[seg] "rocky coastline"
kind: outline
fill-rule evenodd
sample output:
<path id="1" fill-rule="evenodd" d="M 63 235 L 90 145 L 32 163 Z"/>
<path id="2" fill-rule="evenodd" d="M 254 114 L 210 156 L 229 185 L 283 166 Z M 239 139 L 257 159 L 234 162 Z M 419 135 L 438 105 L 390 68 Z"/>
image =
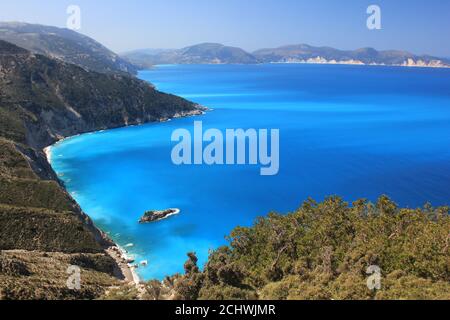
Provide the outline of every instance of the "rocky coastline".
<path id="1" fill-rule="evenodd" d="M 63 182 L 59 179 L 51 167 L 51 148 L 53 144 L 59 143 L 71 137 L 70 135 L 66 137 L 60 137 L 51 145 L 47 146 L 40 152 L 40 156 L 44 157 L 48 166 L 47 171 L 51 171 L 45 174 L 51 176 L 58 181 L 66 193 L 72 198 L 78 209 L 78 215 L 95 237 L 97 242 L 101 244 L 107 254 L 115 260 L 117 265 L 116 277 L 129 283 L 133 283 L 140 290 L 140 280 L 136 271 L 137 267 L 131 263 L 135 261 L 127 255 L 127 251 L 122 248 L 109 237 L 106 233 L 99 229 L 87 214 L 83 212 L 81 208 L 67 191 L 64 186 Z M 164 122 L 172 119 L 193 116 L 197 116 L 205 114 L 209 109 L 203 106 L 195 105 L 195 109 L 190 111 L 177 112 L 173 116 L 161 118 L 152 122 Z M 161 211 L 153 211 L 156 215 L 153 216 L 154 221 L 159 221 L 167 218 L 180 212 L 180 209 L 168 209 Z M 145 214 L 140 223 L 152 222 L 146 220 L 151 220 L 150 215 L 145 218 Z M 91 133 L 89 132 L 74 134 L 73 136 Z M 140 124 L 123 125 L 122 127 L 126 127 Z M 142 265 L 147 265 L 147 261 L 143 261 Z"/>
<path id="2" fill-rule="evenodd" d="M 163 220 L 168 218 L 171 216 L 176 215 L 180 213 L 180 209 L 176 208 L 169 208 L 171 209 L 159 210 L 154 210 L 148 211 L 143 215 L 139 221 L 140 224 L 155 222 Z"/>

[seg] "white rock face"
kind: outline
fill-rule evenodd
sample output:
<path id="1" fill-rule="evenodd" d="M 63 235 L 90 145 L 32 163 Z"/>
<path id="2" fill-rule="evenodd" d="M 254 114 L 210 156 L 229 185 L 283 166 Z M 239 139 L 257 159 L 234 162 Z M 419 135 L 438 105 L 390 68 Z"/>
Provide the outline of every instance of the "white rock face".
<path id="1" fill-rule="evenodd" d="M 339 60 L 339 61 L 332 59 L 334 60 L 328 60 L 325 58 L 320 56 L 316 56 L 318 57 L 306 59 L 288 58 L 281 62 L 284 63 L 294 63 L 315 64 L 336 64 L 357 65 L 365 65 L 362 61 L 350 59 L 351 60 Z"/>
<path id="2" fill-rule="evenodd" d="M 447 65 L 440 60 L 432 60 L 428 62 L 421 60 L 420 59 L 416 61 L 414 59 L 410 58 L 402 64 L 401 65 L 401 66 L 412 67 L 425 67 L 444 68 L 449 68 L 450 66 L 448 65 Z"/>
<path id="3" fill-rule="evenodd" d="M 373 63 L 367 64 L 359 60 L 352 59 L 346 60 L 334 60 L 336 59 L 328 60 L 322 56 L 318 56 L 314 58 L 305 59 L 293 58 L 287 58 L 275 63 L 281 63 L 314 64 L 326 64 L 349 65 L 364 65 L 383 66 L 387 65 L 383 63 Z M 450 65 L 447 64 L 440 60 L 432 60 L 428 62 L 421 59 L 415 60 L 410 58 L 400 64 L 394 66 L 411 67 L 419 67 L 442 68 L 450 68 Z"/>

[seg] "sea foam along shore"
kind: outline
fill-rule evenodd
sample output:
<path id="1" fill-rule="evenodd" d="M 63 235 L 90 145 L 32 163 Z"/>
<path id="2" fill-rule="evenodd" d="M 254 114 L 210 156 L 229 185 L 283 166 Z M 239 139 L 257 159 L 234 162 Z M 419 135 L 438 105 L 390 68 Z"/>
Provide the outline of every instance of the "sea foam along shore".
<path id="1" fill-rule="evenodd" d="M 132 259 L 128 256 L 126 251 L 108 237 L 107 241 L 115 244 L 106 248 L 105 247 L 105 252 L 111 256 L 115 261 L 120 270 L 121 276 L 123 276 L 124 280 L 129 283 L 133 283 L 138 287 L 140 283 L 140 279 L 136 271 L 134 266 L 129 263 Z M 51 166 L 52 152 L 52 146 L 49 146 L 43 149 L 47 159 L 47 161 Z M 101 230 L 94 226 L 99 232 L 102 236 L 107 237 L 107 235 Z M 69 138 L 60 139 L 57 143 L 60 143 Z"/>
<path id="2" fill-rule="evenodd" d="M 44 148 L 44 150 L 43 150 L 46 156 L 47 161 L 51 166 L 51 146 L 47 146 L 49 147 Z"/>

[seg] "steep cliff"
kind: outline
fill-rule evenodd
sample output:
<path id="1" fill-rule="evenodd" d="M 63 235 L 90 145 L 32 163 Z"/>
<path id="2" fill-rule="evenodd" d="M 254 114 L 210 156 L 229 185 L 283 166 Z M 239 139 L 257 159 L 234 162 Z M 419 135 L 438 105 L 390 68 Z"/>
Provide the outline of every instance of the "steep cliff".
<path id="1" fill-rule="evenodd" d="M 158 92 L 146 82 L 126 76 L 89 72 L 77 66 L 43 56 L 30 53 L 17 48 L 17 53 L 8 54 L 12 49 L 10 44 L 0 41 L 0 77 L 1 93 L 0 97 L 1 111 L 8 123 L 16 122 L 16 126 L 2 134 L 36 148 L 42 148 L 54 142 L 59 138 L 85 132 L 134 124 L 139 124 L 183 115 L 200 113 L 198 106 L 179 97 Z"/>
<path id="2" fill-rule="evenodd" d="M 121 277 L 115 262 L 103 250 L 112 244 L 104 234 L 98 230 L 61 185 L 46 159 L 42 149 L 61 138 L 90 131 L 143 123 L 181 116 L 201 113 L 201 107 L 181 98 L 159 92 L 146 82 L 124 75 L 97 73 L 62 61 L 33 53 L 6 42 L 0 40 L 0 251 L 0 298 L 10 299 L 27 298 L 96 298 L 106 290 L 105 284 L 117 284 L 112 272 L 104 272 L 101 267 L 95 267 L 95 261 L 113 265 L 114 273 Z M 65 272 L 60 273 L 76 255 L 83 254 L 84 260 L 96 270 L 91 276 L 90 284 L 84 292 L 69 292 L 65 285 Z M 10 270 L 10 266 L 22 264 L 28 271 L 24 274 Z M 56 266 L 48 266 L 49 261 L 53 261 Z M 62 274 L 63 278 L 52 278 Z M 52 274 L 48 274 L 46 270 L 51 270 Z"/>

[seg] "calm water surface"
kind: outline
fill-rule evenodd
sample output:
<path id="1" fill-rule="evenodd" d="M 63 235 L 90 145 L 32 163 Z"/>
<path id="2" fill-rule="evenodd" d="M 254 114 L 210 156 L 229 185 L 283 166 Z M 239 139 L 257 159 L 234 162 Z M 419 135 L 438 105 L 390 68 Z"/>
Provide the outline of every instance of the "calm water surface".
<path id="1" fill-rule="evenodd" d="M 101 132 L 74 137 L 56 145 L 52 150 L 52 166 L 62 177 L 69 191 L 96 223 L 121 245 L 135 244 L 127 249 L 139 260 L 148 260 L 149 267 L 137 269 L 143 279 L 159 278 L 181 271 L 188 251 L 196 251 L 202 264 L 210 250 L 226 243 L 224 237 L 236 226 L 250 226 L 256 217 L 274 211 L 285 213 L 294 210 L 309 196 L 321 201 L 327 195 L 337 194 L 350 201 L 360 198 L 375 199 L 385 193 L 402 206 L 417 207 L 428 201 L 436 205 L 450 204 L 450 69 L 432 69 L 318 65 L 204 65 L 174 66 L 170 65 L 139 73 L 140 78 L 154 83 L 159 90 L 176 94 L 214 109 L 204 116 Z M 174 166 L 171 160 L 171 133 L 178 128 L 192 129 L 194 120 L 202 120 L 205 128 L 280 129 L 280 173 L 270 177 L 259 176 L 259 166 Z M 182 214 L 154 224 L 141 225 L 136 222 L 146 210 L 179 207 Z"/>

